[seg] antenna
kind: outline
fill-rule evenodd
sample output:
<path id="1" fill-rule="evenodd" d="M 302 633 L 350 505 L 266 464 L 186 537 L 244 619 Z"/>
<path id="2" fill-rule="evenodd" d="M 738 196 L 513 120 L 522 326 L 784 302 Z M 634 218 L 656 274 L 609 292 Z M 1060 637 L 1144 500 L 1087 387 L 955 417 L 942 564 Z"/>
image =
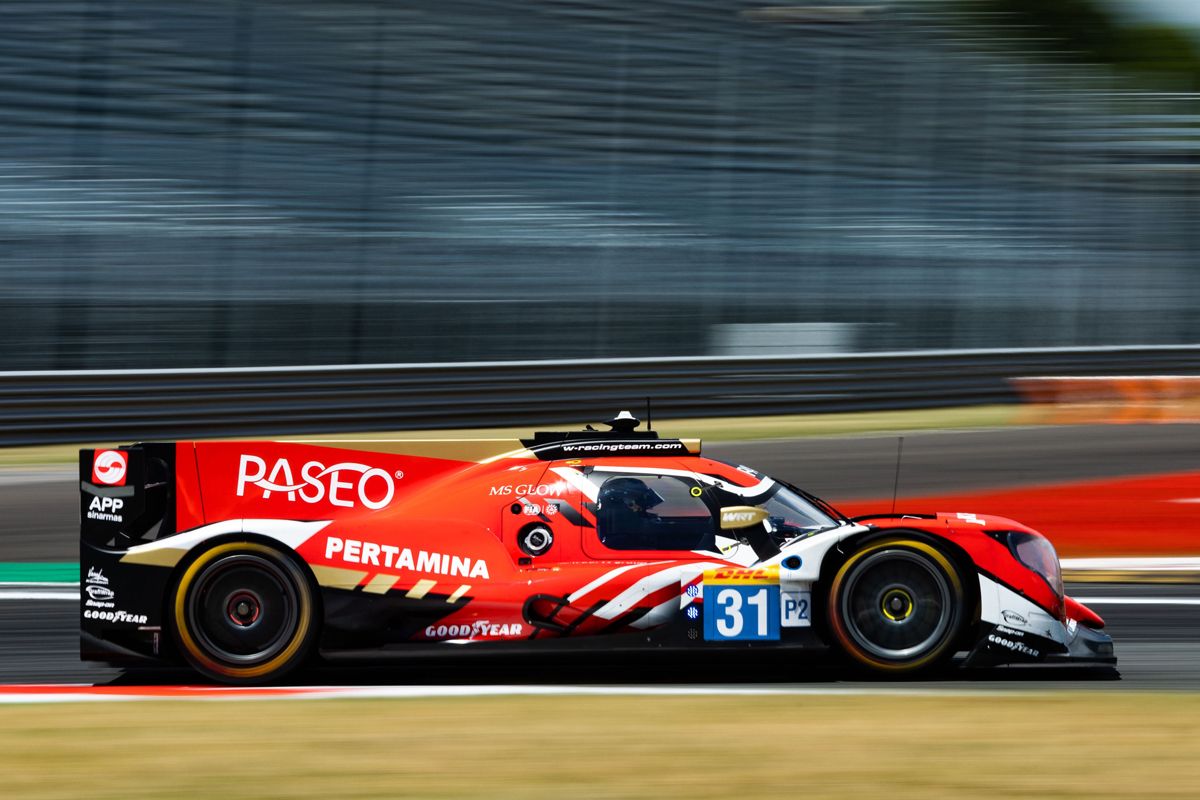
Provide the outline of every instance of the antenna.
<path id="1" fill-rule="evenodd" d="M 898 485 L 900 473 L 900 468 L 904 437 L 899 435 L 898 442 L 897 455 L 893 491 L 893 498 L 891 512 L 894 516 L 898 489 Z"/>
<path id="2" fill-rule="evenodd" d="M 648 395 L 646 398 L 646 409 L 647 427 L 647 431 L 652 431 L 651 399 Z"/>

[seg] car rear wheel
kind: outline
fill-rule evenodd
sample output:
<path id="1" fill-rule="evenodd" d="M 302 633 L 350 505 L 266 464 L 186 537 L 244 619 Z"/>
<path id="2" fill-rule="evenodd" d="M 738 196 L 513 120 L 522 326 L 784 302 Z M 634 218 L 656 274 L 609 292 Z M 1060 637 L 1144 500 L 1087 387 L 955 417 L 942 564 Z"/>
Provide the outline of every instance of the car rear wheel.
<path id="1" fill-rule="evenodd" d="M 300 664 L 310 652 L 316 632 L 314 592 L 306 575 L 294 560 L 275 548 L 255 542 L 224 543 L 204 552 L 189 565 L 180 578 L 174 596 L 174 629 L 181 651 L 192 666 L 210 678 L 227 683 L 255 684 L 278 680 Z"/>
<path id="2" fill-rule="evenodd" d="M 951 657 L 966 617 L 966 597 L 958 571 L 944 553 L 924 541 L 902 537 L 870 543 L 851 555 L 837 572 L 831 584 L 827 604 L 830 629 L 841 648 L 855 662 L 879 673 L 910 674 L 933 668 Z"/>

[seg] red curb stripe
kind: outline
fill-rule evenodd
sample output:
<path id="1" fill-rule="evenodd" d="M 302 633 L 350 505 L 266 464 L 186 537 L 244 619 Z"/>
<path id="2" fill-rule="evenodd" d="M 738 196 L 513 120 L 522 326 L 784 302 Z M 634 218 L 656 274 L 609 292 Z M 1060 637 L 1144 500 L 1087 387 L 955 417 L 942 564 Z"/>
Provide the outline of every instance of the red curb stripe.
<path id="1" fill-rule="evenodd" d="M 317 688 L 257 687 L 192 686 L 188 685 L 146 686 L 89 686 L 67 685 L 0 685 L 0 694 L 74 696 L 124 696 L 128 697 L 181 698 L 233 696 L 248 697 L 246 698 L 316 695 L 326 694 L 329 690 Z"/>

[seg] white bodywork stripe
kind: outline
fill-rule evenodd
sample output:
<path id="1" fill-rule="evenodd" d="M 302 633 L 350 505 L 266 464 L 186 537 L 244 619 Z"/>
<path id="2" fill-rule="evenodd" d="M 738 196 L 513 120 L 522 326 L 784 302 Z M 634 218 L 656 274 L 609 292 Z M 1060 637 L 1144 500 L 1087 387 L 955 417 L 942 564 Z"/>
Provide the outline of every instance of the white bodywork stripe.
<path id="1" fill-rule="evenodd" d="M 686 573 L 689 581 L 696 574 L 710 568 L 718 568 L 726 565 L 714 562 L 703 562 L 695 564 L 679 565 L 655 573 L 640 579 L 598 610 L 594 616 L 604 619 L 612 619 L 633 607 L 644 597 L 673 584 L 680 585 Z"/>
<path id="2" fill-rule="evenodd" d="M 575 592 L 568 596 L 568 601 L 572 604 L 592 591 L 612 579 L 623 573 L 638 567 L 647 566 L 646 564 L 629 564 L 624 566 L 611 570 L 590 582 Z"/>
<path id="3" fill-rule="evenodd" d="M 598 487 L 586 478 L 579 470 L 563 467 L 555 467 L 550 470 L 563 478 L 592 502 L 596 502 L 598 498 Z"/>
<path id="4" fill-rule="evenodd" d="M 667 475 L 692 479 L 707 484 L 715 486 L 732 494 L 748 497 L 760 494 L 774 486 L 776 482 L 770 478 L 765 478 L 755 485 L 748 487 L 744 487 L 732 484 L 722 479 L 688 470 L 652 467 L 624 467 L 612 465 L 593 467 L 593 473 L 611 473 L 661 475 Z"/>
<path id="5" fill-rule="evenodd" d="M 294 550 L 332 522 L 331 520 L 307 522 L 275 519 L 233 519 L 206 525 L 184 533 L 130 548 L 126 554 L 136 554 L 161 550 L 187 550 L 204 541 L 219 535 L 234 533 L 256 533 L 275 540 Z"/>
<path id="6" fill-rule="evenodd" d="M 631 627 L 641 629 L 654 627 L 666 623 L 678 612 L 680 607 L 678 599 L 673 597 L 650 610 L 647 614 L 631 623 Z"/>
<path id="7" fill-rule="evenodd" d="M 981 620 L 1021 630 L 1065 644 L 1069 639 L 1065 626 L 1040 607 L 1008 588 L 980 574 L 979 576 L 981 599 Z M 1019 618 L 1012 616 L 1008 619 L 1004 618 L 1004 611 L 1014 612 Z"/>

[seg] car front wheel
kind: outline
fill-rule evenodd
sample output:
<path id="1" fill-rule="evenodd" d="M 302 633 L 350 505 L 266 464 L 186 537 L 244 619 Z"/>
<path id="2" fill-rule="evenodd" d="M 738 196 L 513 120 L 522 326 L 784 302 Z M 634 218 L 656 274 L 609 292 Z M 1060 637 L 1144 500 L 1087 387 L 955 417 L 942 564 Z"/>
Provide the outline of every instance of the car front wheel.
<path id="1" fill-rule="evenodd" d="M 951 657 L 966 616 L 966 597 L 958 571 L 944 552 L 917 538 L 898 537 L 870 543 L 852 554 L 838 570 L 830 586 L 827 606 L 830 629 L 841 648 L 853 661 L 876 672 L 890 674 L 910 674 L 931 669 Z"/>

